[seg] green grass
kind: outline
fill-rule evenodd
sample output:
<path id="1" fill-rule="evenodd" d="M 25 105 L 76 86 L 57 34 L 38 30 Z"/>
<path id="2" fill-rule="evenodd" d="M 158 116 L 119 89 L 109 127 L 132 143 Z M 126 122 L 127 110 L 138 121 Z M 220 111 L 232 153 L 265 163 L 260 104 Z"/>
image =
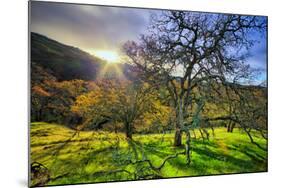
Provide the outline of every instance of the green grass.
<path id="1" fill-rule="evenodd" d="M 215 137 L 211 136 L 209 141 L 205 140 L 199 139 L 199 134 L 196 130 L 197 139 L 192 139 L 192 151 L 191 155 L 192 159 L 190 165 L 186 165 L 186 160 L 185 155 L 180 155 L 173 159 L 168 160 L 164 167 L 159 171 L 152 170 L 147 163 L 130 164 L 129 161 L 134 161 L 148 159 L 152 162 L 154 166 L 159 166 L 165 158 L 178 152 L 184 151 L 184 148 L 177 148 L 173 147 L 173 133 L 165 134 L 133 135 L 133 141 L 127 141 L 122 133 L 118 134 L 100 131 L 94 132 L 80 132 L 79 135 L 72 130 L 63 126 L 38 122 L 31 124 L 31 158 L 32 162 L 38 162 L 46 166 L 49 170 L 52 179 L 46 184 L 50 185 L 69 184 L 92 182 L 114 181 L 155 178 L 160 177 L 166 178 L 171 177 L 192 176 L 218 174 L 250 172 L 267 171 L 267 152 L 250 143 L 248 136 L 236 128 L 233 133 L 227 133 L 225 128 L 215 128 Z M 256 135 L 254 138 L 261 146 L 266 147 L 266 141 Z M 35 184 L 37 180 L 31 182 Z"/>

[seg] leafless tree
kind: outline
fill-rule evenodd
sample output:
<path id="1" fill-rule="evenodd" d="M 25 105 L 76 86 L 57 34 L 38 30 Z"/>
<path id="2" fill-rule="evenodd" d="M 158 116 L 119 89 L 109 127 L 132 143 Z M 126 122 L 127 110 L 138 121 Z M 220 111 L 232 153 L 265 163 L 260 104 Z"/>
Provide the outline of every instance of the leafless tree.
<path id="1" fill-rule="evenodd" d="M 176 116 L 174 145 L 178 146 L 182 145 L 182 133 L 184 130 L 187 134 L 187 143 L 190 139 L 190 134 L 185 121 L 189 115 L 189 108 L 196 99 L 193 97 L 192 93 L 199 85 L 211 83 L 221 83 L 221 86 L 228 82 L 239 83 L 247 81 L 250 75 L 250 67 L 244 62 L 248 55 L 248 49 L 253 45 L 255 41 L 250 39 L 249 34 L 252 32 L 261 32 L 265 31 L 267 24 L 264 18 L 260 17 L 250 16 L 202 13 L 175 11 L 164 11 L 160 14 L 151 17 L 151 24 L 148 34 L 142 35 L 139 42 L 128 41 L 124 46 L 124 49 L 129 58 L 129 60 L 136 68 L 139 72 L 139 76 L 151 84 L 161 85 L 165 85 L 172 99 L 172 105 L 175 111 Z"/>

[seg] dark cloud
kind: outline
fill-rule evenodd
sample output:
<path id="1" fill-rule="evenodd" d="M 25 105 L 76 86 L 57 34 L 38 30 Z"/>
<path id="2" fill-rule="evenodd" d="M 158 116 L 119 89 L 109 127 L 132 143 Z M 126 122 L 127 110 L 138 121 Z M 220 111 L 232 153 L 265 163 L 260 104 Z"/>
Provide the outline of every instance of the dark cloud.
<path id="1" fill-rule="evenodd" d="M 99 6 L 53 3 L 41 2 L 31 2 L 31 31 L 40 33 L 48 36 L 49 37 L 64 43 L 79 47 L 83 49 L 118 49 L 122 43 L 128 40 L 136 39 L 141 33 L 145 32 L 149 22 L 150 10 L 122 8 Z"/>
<path id="2" fill-rule="evenodd" d="M 93 52 L 95 50 L 113 50 L 118 51 L 121 45 L 128 40 L 136 40 L 141 33 L 145 33 L 149 23 L 150 14 L 159 12 L 157 10 L 113 7 L 99 6 L 58 3 L 56 3 L 31 1 L 31 31 L 40 33 L 63 43 L 78 47 L 89 52 Z M 266 75 L 267 60 L 266 41 L 266 37 L 256 32 L 252 32 L 249 37 L 254 40 L 259 41 L 250 50 L 250 56 L 246 62 L 254 68 L 259 68 L 264 70 L 263 75 Z M 261 19 L 266 19 L 266 17 L 261 17 Z"/>

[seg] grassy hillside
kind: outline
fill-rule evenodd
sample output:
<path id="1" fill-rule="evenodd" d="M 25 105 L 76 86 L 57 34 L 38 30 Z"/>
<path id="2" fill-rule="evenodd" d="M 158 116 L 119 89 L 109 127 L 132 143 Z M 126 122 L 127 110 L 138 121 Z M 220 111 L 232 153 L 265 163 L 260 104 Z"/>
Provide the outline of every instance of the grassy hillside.
<path id="1" fill-rule="evenodd" d="M 61 80 L 81 79 L 86 80 L 92 80 L 96 77 L 97 73 L 100 69 L 105 63 L 104 61 L 85 52 L 77 48 L 63 44 L 39 34 L 35 33 L 31 33 L 31 61 L 37 63 L 46 69 L 51 70 L 54 74 L 54 76 Z"/>
<path id="2" fill-rule="evenodd" d="M 243 133 L 235 129 L 233 133 L 227 133 L 225 128 L 216 128 L 214 137 L 210 137 L 210 141 L 204 141 L 199 138 L 199 132 L 196 131 L 197 139 L 192 139 L 192 162 L 188 167 L 186 163 L 185 155 L 179 155 L 178 157 L 168 160 L 160 171 L 151 169 L 148 163 L 131 163 L 129 162 L 149 159 L 154 166 L 159 166 L 167 156 L 173 155 L 178 152 L 184 151 L 184 148 L 175 148 L 172 146 L 174 134 L 170 133 L 165 134 L 133 135 L 133 141 L 128 142 L 122 133 L 117 134 L 106 132 L 81 132 L 77 134 L 72 130 L 60 125 L 50 124 L 37 122 L 31 124 L 31 158 L 32 162 L 38 162 L 44 165 L 48 170 L 50 174 L 50 180 L 46 183 L 49 185 L 68 184 L 72 184 L 84 182 L 97 182 L 157 178 L 161 177 L 165 178 L 169 177 L 207 175 L 214 174 L 252 172 L 263 171 L 267 171 L 267 153 L 249 142 L 249 138 Z M 255 136 L 256 141 L 265 148 L 267 143 L 262 139 Z M 35 179 L 31 182 L 34 185 L 38 183 L 39 179 Z"/>
<path id="3" fill-rule="evenodd" d="M 37 33 L 31 32 L 31 50 L 32 72 L 36 71 L 34 67 L 42 67 L 43 71 L 50 74 L 60 81 L 67 80 L 79 79 L 84 80 L 95 80 L 101 71 L 112 77 L 118 77 L 121 75 L 116 75 L 116 69 L 120 70 L 126 78 L 131 79 L 135 79 L 135 76 L 132 76 L 132 67 L 129 65 L 124 63 L 116 64 L 112 67 L 108 66 L 106 61 L 75 47 L 63 44 L 59 42 Z M 38 78 L 36 75 L 31 78 L 33 80 Z"/>

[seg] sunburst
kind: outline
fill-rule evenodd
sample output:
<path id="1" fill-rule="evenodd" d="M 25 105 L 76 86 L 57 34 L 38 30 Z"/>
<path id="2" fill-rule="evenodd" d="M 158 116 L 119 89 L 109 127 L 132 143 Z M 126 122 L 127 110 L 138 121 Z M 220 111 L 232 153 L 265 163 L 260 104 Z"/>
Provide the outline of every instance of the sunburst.
<path id="1" fill-rule="evenodd" d="M 98 51 L 94 51 L 94 55 L 108 62 L 109 63 L 119 63 L 120 59 L 120 58 L 117 52 L 104 50 L 96 50 Z"/>

